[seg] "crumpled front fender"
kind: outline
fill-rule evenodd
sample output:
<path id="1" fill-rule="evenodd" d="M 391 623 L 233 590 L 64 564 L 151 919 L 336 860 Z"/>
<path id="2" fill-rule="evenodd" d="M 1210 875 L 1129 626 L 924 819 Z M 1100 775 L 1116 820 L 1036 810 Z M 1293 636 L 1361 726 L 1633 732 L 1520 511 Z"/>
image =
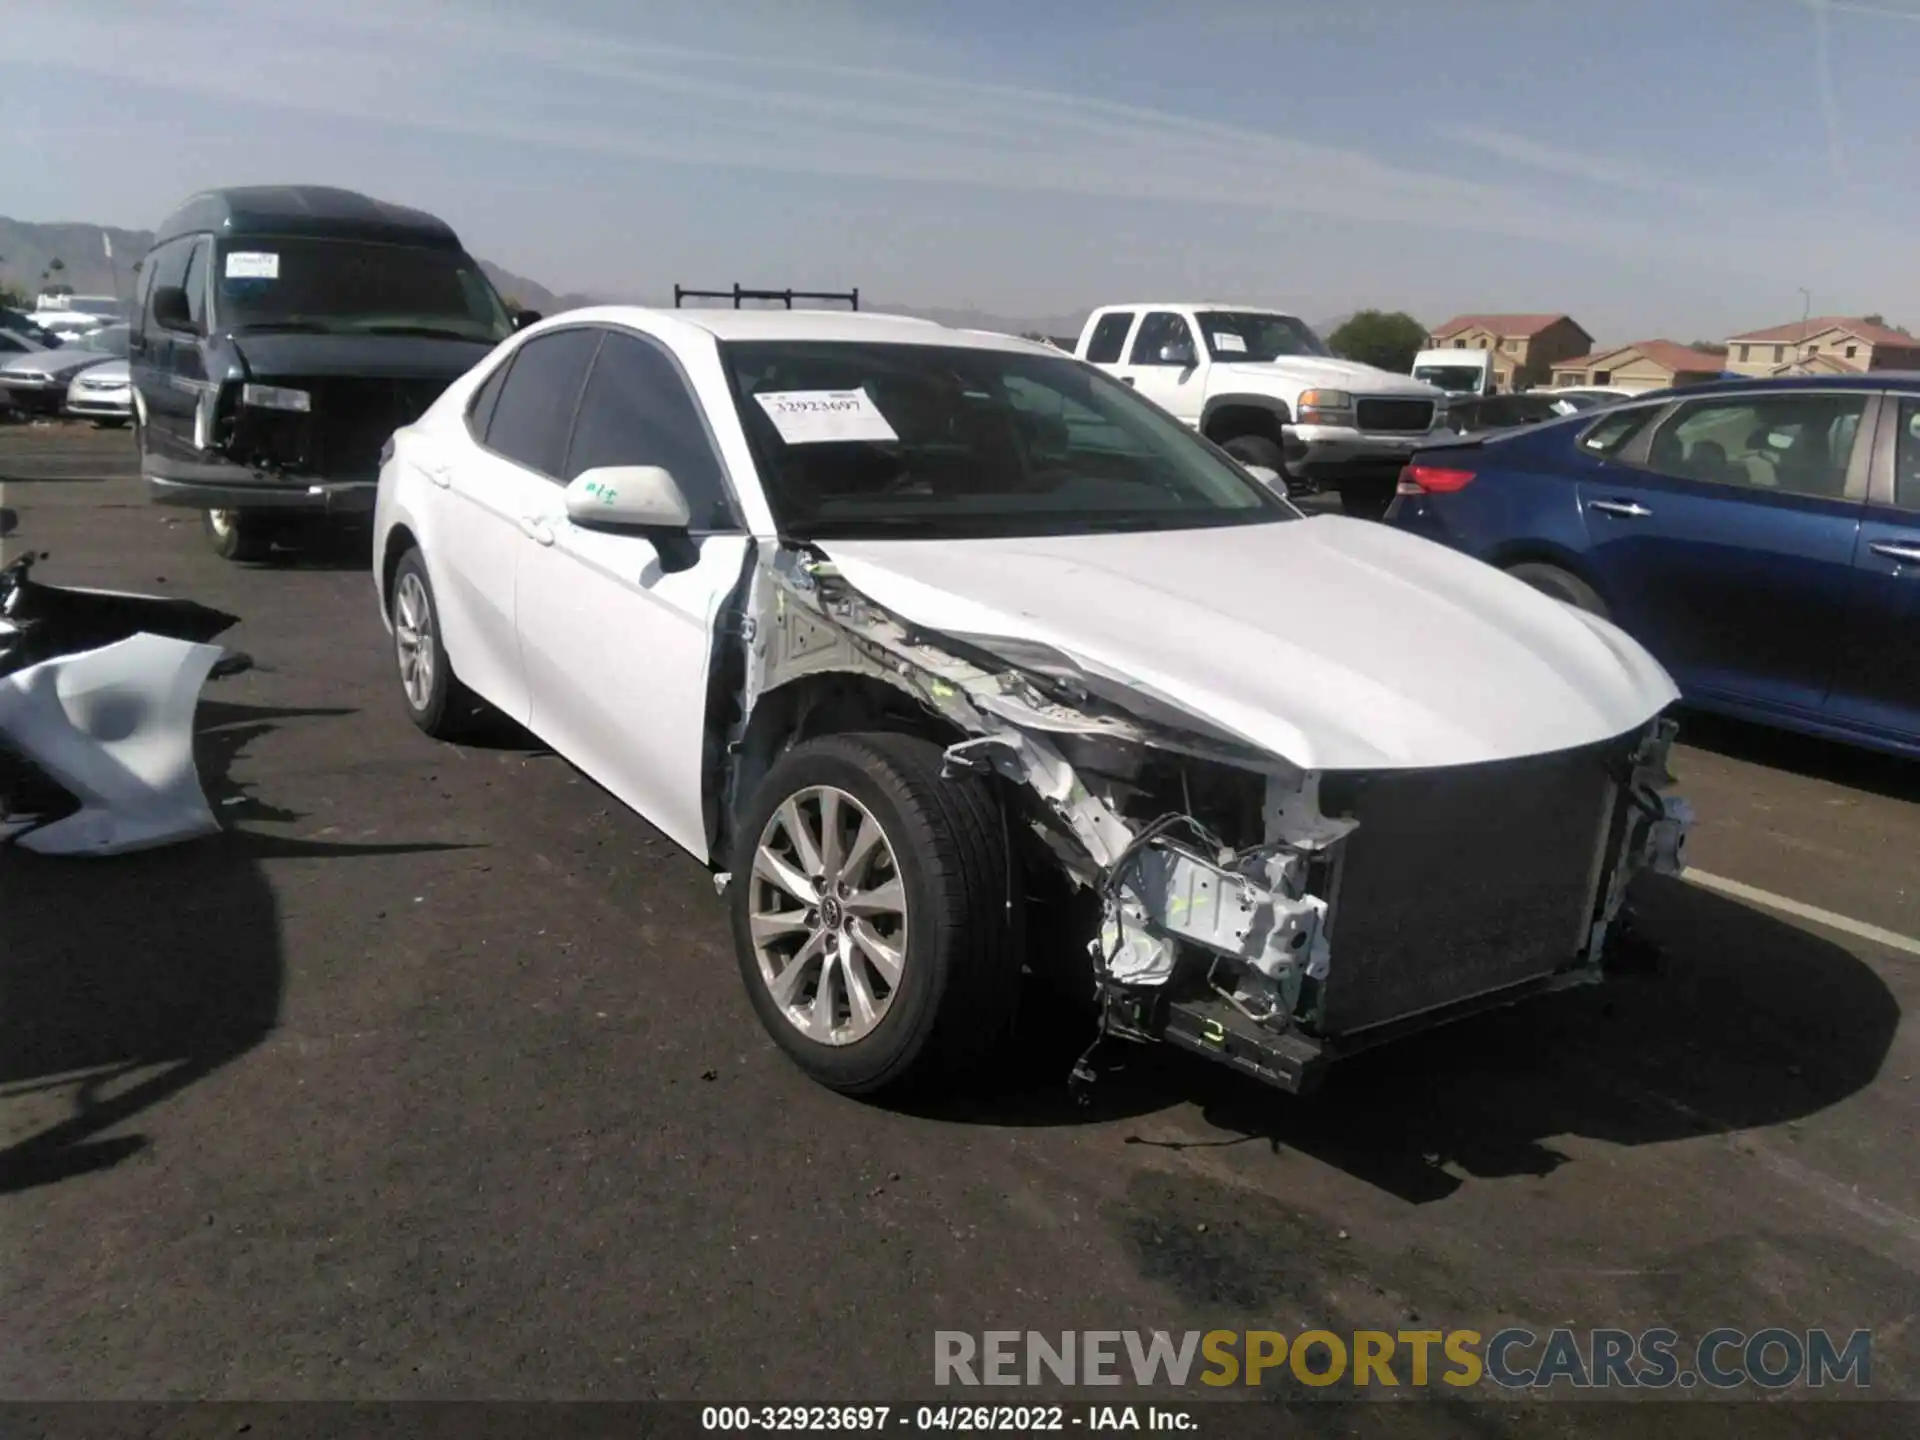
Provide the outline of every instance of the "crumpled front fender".
<path id="1" fill-rule="evenodd" d="M 100 648 L 46 661 L 0 678 L 0 737 L 81 802 L 76 813 L 16 835 L 15 845 L 49 855 L 112 855 L 164 845 L 216 832 L 220 827 L 206 800 L 193 758 L 193 724 L 199 696 L 212 668 L 226 652 L 220 647 L 142 633 Z"/>

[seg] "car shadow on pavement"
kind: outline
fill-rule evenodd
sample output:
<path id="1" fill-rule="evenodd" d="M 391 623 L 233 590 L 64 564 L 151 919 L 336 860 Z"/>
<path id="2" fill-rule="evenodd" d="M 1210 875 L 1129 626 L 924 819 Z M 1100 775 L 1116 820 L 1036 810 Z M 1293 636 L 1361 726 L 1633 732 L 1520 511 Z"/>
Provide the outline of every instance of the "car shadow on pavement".
<path id="1" fill-rule="evenodd" d="M 1683 715 L 1680 739 L 1683 744 L 1734 759 L 1904 801 L 1920 803 L 1920 761 L 1705 712 L 1688 711 Z"/>
<path id="2" fill-rule="evenodd" d="M 19 1192 L 110 1167 L 148 1148 L 144 1134 L 107 1134 L 222 1068 L 261 1042 L 276 1025 L 284 982 L 277 902 L 261 862 L 288 854 L 342 859 L 457 847 L 439 844 L 353 845 L 288 840 L 229 829 L 206 839 L 118 857 L 82 859 L 39 856 L 17 848 L 0 849 L 0 1147 L 0 1194 Z M 224 821 L 241 811 L 219 801 L 245 795 L 226 774 L 244 744 L 289 718 L 334 712 L 204 703 L 197 717 L 196 759 L 208 797 Z M 287 811 L 252 801 L 251 818 L 298 819 Z"/>
<path id="3" fill-rule="evenodd" d="M 1290 1098 L 1243 1084 L 1207 1065 L 1183 1066 L 1210 1123 L 1248 1138 L 1310 1154 L 1415 1204 L 1441 1199 L 1471 1180 L 1549 1174 L 1568 1161 L 1553 1140 L 1570 1136 L 1630 1147 L 1787 1124 L 1815 1114 L 1868 1087 L 1881 1069 L 1902 1016 L 1897 1000 L 1869 966 L 1837 944 L 1738 902 L 1676 880 L 1648 876 L 1636 882 L 1635 900 L 1643 929 L 1662 955 L 1651 969 L 1618 975 L 1600 987 L 1563 992 L 1351 1058 L 1331 1069 L 1319 1093 Z"/>

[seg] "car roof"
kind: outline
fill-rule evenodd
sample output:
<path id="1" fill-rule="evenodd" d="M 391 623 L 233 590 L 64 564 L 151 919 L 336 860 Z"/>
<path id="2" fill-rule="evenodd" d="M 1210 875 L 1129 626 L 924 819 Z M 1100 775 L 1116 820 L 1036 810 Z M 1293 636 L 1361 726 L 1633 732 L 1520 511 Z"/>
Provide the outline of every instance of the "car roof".
<path id="1" fill-rule="evenodd" d="M 1154 301 L 1122 302 L 1101 306 L 1096 313 L 1115 311 L 1172 310 L 1218 310 L 1249 314 L 1272 315 L 1295 319 L 1299 318 L 1296 312 L 1268 306 L 1247 304 L 1222 300 L 1160 300 Z"/>
<path id="2" fill-rule="evenodd" d="M 1852 390 L 1920 390 L 1920 371 L 1883 370 L 1845 375 L 1734 378 L 1704 382 L 1631 396 L 1633 400 L 1659 399 L 1664 401 L 1701 395 L 1753 392 L 1805 390 L 1815 391 Z"/>
<path id="3" fill-rule="evenodd" d="M 826 310 L 738 310 L 727 308 L 658 308 L 631 306 L 599 306 L 562 312 L 540 328 L 575 323 L 623 324 L 663 332 L 677 326 L 704 332 L 721 341 L 815 341 L 835 343 L 909 344 L 999 350 L 1061 358 L 1062 353 L 1053 347 L 996 332 L 952 328 L 924 318 L 880 313 Z"/>
<path id="4" fill-rule="evenodd" d="M 155 246 L 182 235 L 204 233 L 229 236 L 290 236 L 362 240 L 460 250 L 460 242 L 450 226 L 428 213 L 336 187 L 304 185 L 230 187 L 199 192 L 178 205 L 155 231 Z"/>

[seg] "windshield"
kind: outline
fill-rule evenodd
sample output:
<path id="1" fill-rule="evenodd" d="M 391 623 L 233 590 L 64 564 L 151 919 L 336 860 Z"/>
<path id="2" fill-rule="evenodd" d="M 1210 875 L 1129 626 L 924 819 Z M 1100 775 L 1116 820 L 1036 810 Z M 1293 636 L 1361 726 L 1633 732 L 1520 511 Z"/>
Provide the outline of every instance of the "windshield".
<path id="1" fill-rule="evenodd" d="M 129 354 L 129 326 L 124 324 L 106 326 L 70 341 L 66 349 L 98 353 L 124 358 Z"/>
<path id="2" fill-rule="evenodd" d="M 929 538 L 1081 534 L 1226 526 L 1298 518 L 1298 512 L 1186 428 L 1122 385 L 1075 359 L 984 349 L 902 344 L 782 342 L 725 344 L 721 347 L 743 424 L 756 453 L 771 508 L 782 532 L 801 539 L 870 536 Z"/>
<path id="3" fill-rule="evenodd" d="M 1287 356 L 1331 357 L 1331 351 L 1313 330 L 1295 317 L 1273 313 L 1208 310 L 1196 313 L 1211 355 L 1214 360 L 1264 362 Z"/>
<path id="4" fill-rule="evenodd" d="M 497 342 L 513 332 L 506 310 L 474 261 L 456 251 L 353 241 L 289 238 L 256 238 L 221 241 L 216 271 L 218 325 L 236 333 L 274 329 L 335 334 L 398 334 Z"/>
<path id="5" fill-rule="evenodd" d="M 1412 377 L 1447 391 L 1457 393 L 1476 393 L 1484 383 L 1485 373 L 1479 366 L 1420 365 L 1414 368 Z"/>

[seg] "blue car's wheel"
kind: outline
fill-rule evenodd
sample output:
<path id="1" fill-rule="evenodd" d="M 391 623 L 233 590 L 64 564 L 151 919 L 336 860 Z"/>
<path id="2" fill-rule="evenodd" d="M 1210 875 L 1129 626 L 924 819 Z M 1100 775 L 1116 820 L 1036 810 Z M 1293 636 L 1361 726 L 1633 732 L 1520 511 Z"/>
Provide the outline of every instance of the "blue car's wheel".
<path id="1" fill-rule="evenodd" d="M 1507 573 L 1556 599 L 1604 619 L 1610 618 L 1605 603 L 1596 591 L 1577 576 L 1556 566 L 1534 561 L 1509 566 Z"/>

